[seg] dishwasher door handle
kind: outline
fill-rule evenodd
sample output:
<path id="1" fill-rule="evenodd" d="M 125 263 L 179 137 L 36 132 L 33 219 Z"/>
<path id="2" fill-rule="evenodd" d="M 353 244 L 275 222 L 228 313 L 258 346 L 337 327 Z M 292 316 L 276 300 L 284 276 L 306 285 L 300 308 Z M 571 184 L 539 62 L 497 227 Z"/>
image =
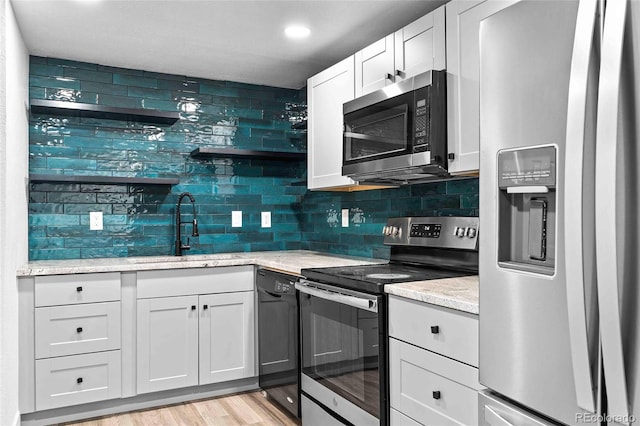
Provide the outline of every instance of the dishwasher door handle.
<path id="1" fill-rule="evenodd" d="M 295 288 L 301 292 L 313 296 L 330 301 L 377 313 L 378 311 L 378 303 L 376 298 L 363 298 L 335 292 L 303 284 L 299 282 L 295 284 Z"/>

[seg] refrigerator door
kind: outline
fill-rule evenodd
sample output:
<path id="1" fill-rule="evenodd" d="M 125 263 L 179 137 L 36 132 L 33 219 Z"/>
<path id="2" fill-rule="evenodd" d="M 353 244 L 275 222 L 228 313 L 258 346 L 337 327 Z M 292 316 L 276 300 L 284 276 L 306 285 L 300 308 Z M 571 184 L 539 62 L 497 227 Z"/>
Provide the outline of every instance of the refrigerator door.
<path id="1" fill-rule="evenodd" d="M 570 71 L 578 5 L 578 1 L 522 1 L 481 22 L 480 36 L 481 160 L 480 191 L 480 281 L 480 383 L 531 410 L 566 424 L 580 424 L 577 414 L 586 412 L 578 406 L 573 373 L 565 279 L 564 213 L 564 164 L 573 160 L 565 148 Z M 525 174 L 543 176 L 541 185 L 508 187 L 509 176 L 520 173 L 524 162 L 529 168 Z M 540 215 L 538 206 L 540 199 L 547 203 Z M 532 256 L 532 247 L 545 256 Z"/>
<path id="2" fill-rule="evenodd" d="M 640 152 L 638 148 L 640 117 L 640 78 L 637 73 L 640 62 L 640 2 L 626 1 L 608 2 L 605 16 L 599 94 L 596 173 L 596 231 L 598 282 L 602 348 L 605 382 L 607 389 L 607 419 L 614 424 L 629 424 L 640 415 L 640 311 L 639 274 L 640 230 L 638 226 L 640 193 L 639 177 Z"/>

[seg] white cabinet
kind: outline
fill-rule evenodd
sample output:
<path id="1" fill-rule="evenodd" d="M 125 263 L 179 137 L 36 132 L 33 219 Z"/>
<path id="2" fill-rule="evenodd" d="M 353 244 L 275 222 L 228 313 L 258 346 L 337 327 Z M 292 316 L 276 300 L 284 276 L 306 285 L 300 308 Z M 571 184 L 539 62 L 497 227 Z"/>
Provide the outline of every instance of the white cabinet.
<path id="1" fill-rule="evenodd" d="M 478 410 L 477 391 L 481 389 L 478 379 L 478 317 L 474 315 L 394 296 L 389 296 L 389 346 L 391 425 L 410 424 L 467 425 L 476 423 Z M 411 421 L 405 422 L 408 417 Z"/>
<path id="2" fill-rule="evenodd" d="M 350 186 L 356 183 L 349 178 L 342 176 L 343 142 L 343 103 L 354 99 L 354 55 L 310 78 L 307 85 L 308 119 L 308 188 L 312 190 L 325 188 Z"/>
<path id="3" fill-rule="evenodd" d="M 468 174 L 479 171 L 479 121 L 480 117 L 479 58 L 479 29 L 482 20 L 516 2 L 516 0 L 474 0 L 453 0 L 446 4 L 446 48 L 448 79 L 447 84 L 448 124 L 449 172 L 453 174 Z"/>
<path id="4" fill-rule="evenodd" d="M 121 330 L 120 273 L 90 274 L 44 276 L 35 278 L 32 316 L 29 320 L 33 325 L 33 344 L 27 346 L 35 380 L 34 393 L 28 392 L 30 400 L 33 396 L 34 406 L 30 401 L 28 406 L 38 410 L 43 410 L 121 397 Z"/>
<path id="5" fill-rule="evenodd" d="M 394 35 L 391 34 L 357 52 L 355 56 L 356 72 L 355 70 L 356 97 L 372 92 L 394 82 L 395 69 L 394 66 Z"/>
<path id="6" fill-rule="evenodd" d="M 137 328 L 137 390 L 139 394 L 246 378 L 255 376 L 254 287 L 253 267 L 229 267 L 209 269 L 152 271 L 138 273 Z"/>
<path id="7" fill-rule="evenodd" d="M 138 300 L 137 305 L 137 389 L 138 393 L 145 393 L 182 387 L 198 385 L 198 319 L 200 310 L 198 308 L 198 295 L 193 296 L 171 297 Z"/>
<path id="8" fill-rule="evenodd" d="M 446 68 L 445 36 L 445 8 L 443 6 L 409 24 L 403 28 L 381 39 L 359 51 L 355 55 L 355 93 L 356 97 L 375 91 L 387 85 L 426 71 L 434 69 L 439 70 Z"/>
<path id="9" fill-rule="evenodd" d="M 235 293 L 216 294 L 200 296 L 200 303 L 203 310 L 199 321 L 199 348 L 200 384 L 215 383 L 255 376 L 254 319 L 254 292 L 237 292 Z"/>

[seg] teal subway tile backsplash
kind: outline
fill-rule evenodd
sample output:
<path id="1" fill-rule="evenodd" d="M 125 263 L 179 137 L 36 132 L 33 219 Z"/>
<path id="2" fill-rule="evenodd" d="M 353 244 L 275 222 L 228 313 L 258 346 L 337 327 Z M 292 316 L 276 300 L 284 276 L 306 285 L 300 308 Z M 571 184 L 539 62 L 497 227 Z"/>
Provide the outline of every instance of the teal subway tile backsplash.
<path id="1" fill-rule="evenodd" d="M 30 78 L 30 97 L 38 99 L 52 99 L 179 112 L 181 119 L 171 126 L 112 120 L 36 115 L 30 117 L 30 173 L 41 174 L 164 177 L 178 178 L 180 183 L 173 186 L 113 184 L 31 183 L 29 198 L 29 247 L 31 260 L 164 255 L 173 254 L 175 227 L 175 204 L 180 193 L 187 190 L 195 196 L 200 235 L 190 239 L 192 249 L 185 254 L 305 249 L 343 254 L 387 258 L 390 250 L 382 244 L 381 230 L 389 216 L 420 215 L 478 215 L 478 180 L 474 178 L 352 193 L 312 192 L 299 182 L 306 180 L 306 163 L 296 162 L 222 158 L 201 160 L 190 157 L 190 151 L 201 146 L 244 149 L 306 152 L 306 133 L 290 130 L 291 105 L 304 104 L 306 89 L 294 90 L 223 81 L 216 81 L 51 58 L 31 57 Z M 104 230 L 89 230 L 89 214 L 92 210 L 104 213 Z M 243 210 L 243 228 L 231 227 L 231 210 Z M 341 228 L 338 218 L 343 207 L 349 210 L 349 228 Z M 271 211 L 272 228 L 261 228 L 261 211 Z M 182 208 L 183 220 L 191 220 L 191 207 L 188 202 Z M 182 235 L 190 235 L 187 224 Z"/>

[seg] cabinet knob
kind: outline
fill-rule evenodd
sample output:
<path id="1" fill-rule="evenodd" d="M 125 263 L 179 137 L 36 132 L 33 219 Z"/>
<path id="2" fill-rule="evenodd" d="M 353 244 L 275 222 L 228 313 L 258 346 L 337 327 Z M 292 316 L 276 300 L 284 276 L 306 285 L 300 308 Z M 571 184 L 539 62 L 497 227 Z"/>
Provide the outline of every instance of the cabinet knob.
<path id="1" fill-rule="evenodd" d="M 389 73 L 386 73 L 385 75 L 385 79 L 387 80 L 391 80 L 393 79 L 393 75 Z"/>
<path id="2" fill-rule="evenodd" d="M 81 327 L 77 327 L 76 332 L 79 333 L 83 332 L 83 328 Z"/>
<path id="3" fill-rule="evenodd" d="M 395 76 L 402 77 L 403 73 L 404 72 L 398 69 L 396 69 L 395 72 Z"/>
<path id="4" fill-rule="evenodd" d="M 81 292 L 83 291 L 83 287 L 82 286 L 78 286 L 77 288 L 76 286 L 76 290 L 77 292 Z"/>
<path id="5" fill-rule="evenodd" d="M 83 383 L 83 379 L 84 378 L 80 377 L 78 378 L 77 379 L 77 384 L 79 384 Z"/>
<path id="6" fill-rule="evenodd" d="M 437 400 L 441 399 L 441 392 L 439 391 L 433 391 L 432 394 L 433 399 Z"/>
<path id="7" fill-rule="evenodd" d="M 204 305 L 203 306 L 203 310 L 207 310 L 208 309 L 208 305 L 206 304 Z"/>
<path id="8" fill-rule="evenodd" d="M 450 160 L 454 160 L 455 158 L 455 153 L 448 153 L 448 159 Z"/>
<path id="9" fill-rule="evenodd" d="M 439 331 L 439 326 L 435 325 L 437 326 L 432 326 L 430 327 L 432 335 L 433 334 L 439 334 L 440 330 Z"/>
<path id="10" fill-rule="evenodd" d="M 193 311 L 197 309 L 196 305 L 192 305 L 191 308 L 192 312 Z"/>

